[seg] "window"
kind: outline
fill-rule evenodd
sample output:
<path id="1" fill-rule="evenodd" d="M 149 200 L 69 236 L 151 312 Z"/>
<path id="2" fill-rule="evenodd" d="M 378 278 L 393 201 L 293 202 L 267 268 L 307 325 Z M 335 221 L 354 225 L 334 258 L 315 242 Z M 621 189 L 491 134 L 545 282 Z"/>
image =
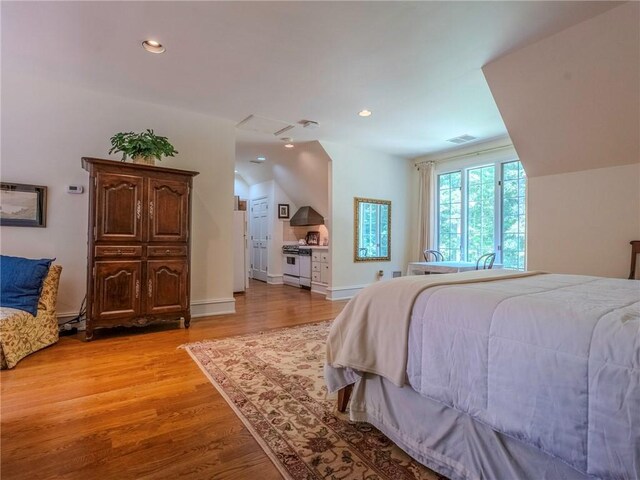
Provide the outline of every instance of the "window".
<path id="1" fill-rule="evenodd" d="M 461 226 L 462 207 L 461 198 L 461 171 L 440 175 L 438 176 L 439 193 L 438 250 L 449 260 L 459 261 L 461 252 L 460 249 L 462 231 Z"/>
<path id="2" fill-rule="evenodd" d="M 438 192 L 437 247 L 443 254 L 446 260 L 475 262 L 482 254 L 496 252 L 496 263 L 501 263 L 503 267 L 523 270 L 525 266 L 526 226 L 525 198 L 526 184 L 526 176 L 520 161 L 506 162 L 480 165 L 438 175 Z"/>
<path id="3" fill-rule="evenodd" d="M 525 201 L 526 179 L 524 170 L 520 162 L 516 161 L 503 164 L 502 171 L 502 261 L 504 267 L 524 270 L 525 264 L 526 222 Z"/>
<path id="4" fill-rule="evenodd" d="M 477 260 L 481 255 L 494 251 L 495 239 L 495 165 L 467 169 L 467 199 L 466 206 L 467 210 L 466 227 L 466 253 L 467 261 Z"/>

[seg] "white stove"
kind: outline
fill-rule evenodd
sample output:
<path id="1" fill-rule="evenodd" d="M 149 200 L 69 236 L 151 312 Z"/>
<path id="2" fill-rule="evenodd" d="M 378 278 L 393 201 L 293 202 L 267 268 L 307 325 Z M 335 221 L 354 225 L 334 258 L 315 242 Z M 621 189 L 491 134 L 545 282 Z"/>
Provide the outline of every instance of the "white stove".
<path id="1" fill-rule="evenodd" d="M 311 249 L 294 245 L 285 245 L 282 247 L 283 259 L 283 282 L 288 285 L 309 289 L 311 285 Z"/>

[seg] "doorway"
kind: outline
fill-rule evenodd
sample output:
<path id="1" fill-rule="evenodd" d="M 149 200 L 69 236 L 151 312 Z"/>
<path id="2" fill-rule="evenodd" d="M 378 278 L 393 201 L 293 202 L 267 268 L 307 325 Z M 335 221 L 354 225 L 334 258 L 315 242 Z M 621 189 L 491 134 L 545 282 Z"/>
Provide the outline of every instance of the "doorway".
<path id="1" fill-rule="evenodd" d="M 268 265 L 268 212 L 269 197 L 261 197 L 256 199 L 251 199 L 250 212 L 250 216 L 251 244 L 252 248 L 251 257 L 251 277 L 260 281 L 267 282 Z"/>

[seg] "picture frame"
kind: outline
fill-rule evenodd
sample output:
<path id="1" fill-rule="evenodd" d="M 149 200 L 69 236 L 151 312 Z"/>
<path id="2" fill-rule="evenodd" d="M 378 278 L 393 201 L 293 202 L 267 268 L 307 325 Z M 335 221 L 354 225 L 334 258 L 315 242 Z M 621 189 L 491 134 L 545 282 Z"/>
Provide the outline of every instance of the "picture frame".
<path id="1" fill-rule="evenodd" d="M 315 246 L 319 245 L 320 235 L 321 234 L 317 231 L 309 231 L 306 236 L 306 244 L 309 245 L 315 245 Z"/>
<path id="2" fill-rule="evenodd" d="M 289 204 L 278 204 L 278 218 L 281 219 L 289 219 L 290 215 L 289 206 Z"/>
<path id="3" fill-rule="evenodd" d="M 38 227 L 42 228 L 46 227 L 46 212 L 47 190 L 46 186 L 0 182 L 0 226 Z"/>

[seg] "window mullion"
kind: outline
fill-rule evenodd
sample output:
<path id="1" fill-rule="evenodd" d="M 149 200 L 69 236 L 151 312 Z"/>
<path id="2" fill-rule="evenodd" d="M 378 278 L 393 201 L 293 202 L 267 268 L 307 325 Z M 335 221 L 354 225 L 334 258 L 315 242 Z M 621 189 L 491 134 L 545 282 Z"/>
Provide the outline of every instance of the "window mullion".
<path id="1" fill-rule="evenodd" d="M 468 199 L 467 190 L 467 181 L 468 169 L 463 169 L 461 173 L 461 216 L 460 223 L 461 227 L 460 248 L 460 260 L 465 262 L 467 251 L 467 197 Z"/>
<path id="2" fill-rule="evenodd" d="M 503 235 L 502 231 L 503 229 L 502 204 L 503 194 L 503 167 L 504 163 L 496 163 L 495 168 L 496 174 L 494 179 L 495 181 L 495 191 L 494 200 L 495 204 L 494 209 L 494 251 L 496 254 L 496 260 L 502 265 Z"/>

